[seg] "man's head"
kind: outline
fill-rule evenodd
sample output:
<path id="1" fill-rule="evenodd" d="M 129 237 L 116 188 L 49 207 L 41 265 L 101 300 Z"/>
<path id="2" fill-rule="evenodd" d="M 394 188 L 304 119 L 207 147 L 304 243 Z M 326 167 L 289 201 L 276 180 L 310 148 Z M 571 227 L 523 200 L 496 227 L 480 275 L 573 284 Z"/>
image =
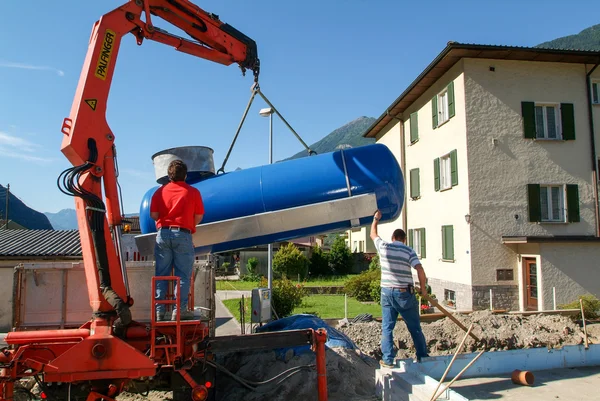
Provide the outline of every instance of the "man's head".
<path id="1" fill-rule="evenodd" d="M 392 241 L 399 241 L 404 243 L 406 239 L 406 234 L 404 230 L 401 229 L 397 229 L 393 232 L 392 237 Z"/>
<path id="2" fill-rule="evenodd" d="M 179 160 L 174 160 L 169 163 L 168 169 L 168 176 L 170 181 L 174 182 L 181 181 L 185 181 L 187 173 L 187 166 L 183 161 Z"/>

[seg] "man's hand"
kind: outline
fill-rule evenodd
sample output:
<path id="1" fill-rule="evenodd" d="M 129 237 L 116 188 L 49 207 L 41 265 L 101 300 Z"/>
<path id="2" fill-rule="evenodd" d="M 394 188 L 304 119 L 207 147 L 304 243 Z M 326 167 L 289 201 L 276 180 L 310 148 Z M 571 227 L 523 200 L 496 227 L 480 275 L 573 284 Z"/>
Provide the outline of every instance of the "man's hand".
<path id="1" fill-rule="evenodd" d="M 381 219 L 382 215 L 380 211 L 378 210 L 377 210 L 374 215 L 374 219 L 378 221 Z"/>

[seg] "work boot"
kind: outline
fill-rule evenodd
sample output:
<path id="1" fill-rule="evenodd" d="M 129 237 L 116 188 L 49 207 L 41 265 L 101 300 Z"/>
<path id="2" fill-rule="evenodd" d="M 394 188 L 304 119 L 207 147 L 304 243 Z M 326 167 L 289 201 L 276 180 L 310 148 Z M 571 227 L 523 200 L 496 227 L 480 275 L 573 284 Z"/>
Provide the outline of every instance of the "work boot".
<path id="1" fill-rule="evenodd" d="M 393 369 L 396 367 L 392 364 L 387 364 L 383 359 L 379 361 L 380 366 L 383 368 L 386 368 Z"/>
<path id="2" fill-rule="evenodd" d="M 194 312 L 186 309 L 180 311 L 180 320 L 195 320 Z M 176 322 L 177 318 L 177 310 L 173 310 L 171 320 Z"/>

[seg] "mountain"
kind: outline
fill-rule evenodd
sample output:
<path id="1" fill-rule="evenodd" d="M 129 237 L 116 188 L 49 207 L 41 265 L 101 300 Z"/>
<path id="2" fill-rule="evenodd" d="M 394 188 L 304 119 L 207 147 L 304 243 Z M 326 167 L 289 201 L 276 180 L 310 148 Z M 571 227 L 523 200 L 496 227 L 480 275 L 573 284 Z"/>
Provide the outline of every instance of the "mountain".
<path id="1" fill-rule="evenodd" d="M 365 132 L 377 119 L 363 116 L 356 119 L 335 130 L 320 140 L 310 145 L 311 150 L 314 150 L 317 154 L 321 154 L 331 152 L 341 148 L 357 147 L 369 144 L 375 143 L 375 138 L 363 138 L 362 136 Z M 283 160 L 288 160 L 300 158 L 308 155 L 307 151 L 304 150 L 299 152 L 291 157 Z"/>
<path id="2" fill-rule="evenodd" d="M 63 209 L 56 213 L 44 212 L 47 217 L 52 225 L 56 230 L 70 230 L 78 228 L 77 222 L 76 211 L 73 209 Z"/>
<path id="3" fill-rule="evenodd" d="M 6 187 L 0 186 L 0 218 L 4 218 L 6 214 L 6 197 L 8 192 L 9 194 L 8 210 L 9 214 L 8 218 L 22 226 L 29 229 L 41 229 L 52 230 L 53 228 L 47 217 L 43 214 L 30 208 L 27 206 L 11 192 L 9 193 Z"/>
<path id="4" fill-rule="evenodd" d="M 600 24 L 598 24 L 585 29 L 578 34 L 566 36 L 542 43 L 534 47 L 542 48 L 561 49 L 584 50 L 600 51 Z"/>

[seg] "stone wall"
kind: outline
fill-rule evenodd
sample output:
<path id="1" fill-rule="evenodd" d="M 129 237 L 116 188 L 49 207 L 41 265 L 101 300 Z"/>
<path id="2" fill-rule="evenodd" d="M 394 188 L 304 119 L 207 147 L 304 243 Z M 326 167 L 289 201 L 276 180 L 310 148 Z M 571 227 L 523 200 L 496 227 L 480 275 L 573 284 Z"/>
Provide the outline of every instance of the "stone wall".
<path id="1" fill-rule="evenodd" d="M 455 309 L 458 311 L 468 311 L 472 310 L 472 287 L 469 285 L 433 278 L 428 278 L 428 284 L 432 287 L 432 292 L 440 303 L 445 307 L 444 302 L 443 304 L 445 290 L 450 290 L 455 292 L 456 304 L 454 308 L 448 307 L 450 310 Z M 414 282 L 418 285 L 418 280 Z"/>
<path id="2" fill-rule="evenodd" d="M 492 289 L 493 304 L 492 305 L 493 309 L 519 310 L 519 294 L 517 285 L 496 285 L 492 286 L 472 286 L 472 295 L 473 309 L 475 310 L 490 309 L 490 289 Z"/>

